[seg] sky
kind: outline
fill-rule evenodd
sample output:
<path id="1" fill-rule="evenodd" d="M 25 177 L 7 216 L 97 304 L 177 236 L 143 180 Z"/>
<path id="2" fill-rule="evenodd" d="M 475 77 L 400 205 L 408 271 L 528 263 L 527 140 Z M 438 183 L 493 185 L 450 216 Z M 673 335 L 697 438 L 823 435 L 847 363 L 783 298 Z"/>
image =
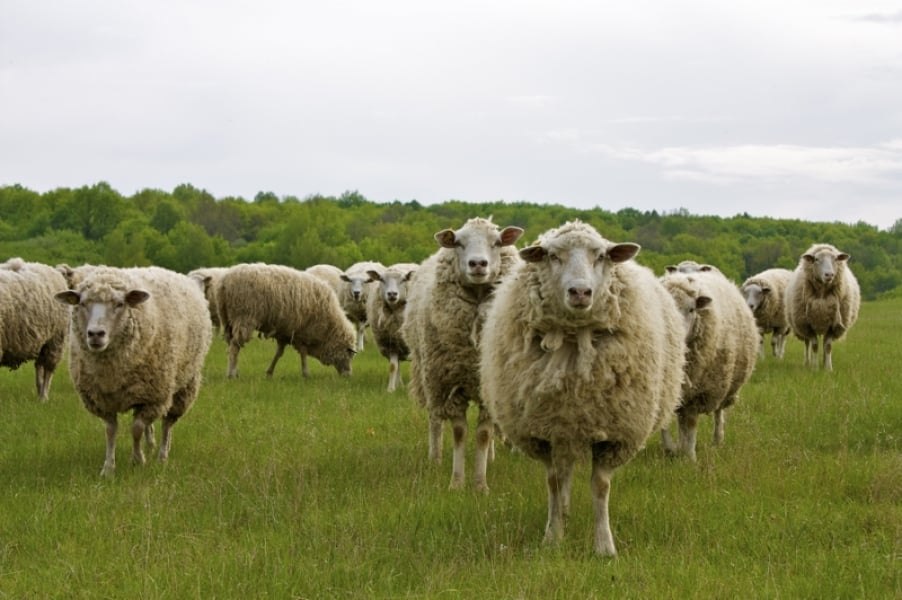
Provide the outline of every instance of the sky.
<path id="1" fill-rule="evenodd" d="M 0 185 L 19 184 L 39 192 L 106 182 L 126 197 L 148 187 L 167 191 L 186 182 L 219 198 L 239 196 L 251 200 L 261 190 L 281 197 L 336 196 L 352 190 L 375 202 L 520 201 L 616 211 L 625 208 L 726 216 L 747 213 L 753 216 L 871 224 L 886 230 L 902 217 L 902 4 L 896 1 L 852 0 L 501 0 L 156 0 L 0 0 Z"/>

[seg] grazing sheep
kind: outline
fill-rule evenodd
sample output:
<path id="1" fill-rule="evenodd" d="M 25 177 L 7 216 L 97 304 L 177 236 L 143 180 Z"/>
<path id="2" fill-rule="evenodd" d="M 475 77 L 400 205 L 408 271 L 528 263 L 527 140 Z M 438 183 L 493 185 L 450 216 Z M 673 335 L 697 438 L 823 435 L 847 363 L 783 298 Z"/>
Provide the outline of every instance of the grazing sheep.
<path id="1" fill-rule="evenodd" d="M 519 251 L 525 262 L 501 282 L 487 316 L 481 344 L 481 390 L 491 415 L 514 446 L 546 465 L 549 509 L 544 541 L 553 543 L 563 537 L 564 521 L 569 512 L 572 469 L 577 459 L 592 456 L 591 486 L 595 515 L 594 549 L 601 555 L 614 555 L 616 550 L 609 523 L 608 502 L 612 473 L 642 449 L 650 435 L 668 423 L 679 400 L 683 369 L 683 327 L 675 305 L 650 270 L 631 261 L 640 248 L 634 243 L 614 243 L 602 238 L 592 226 L 576 220 L 544 233 L 536 243 Z"/>
<path id="2" fill-rule="evenodd" d="M 17 257 L 0 264 L 0 366 L 16 369 L 26 361 L 34 360 L 36 390 L 39 400 L 43 402 L 48 400 L 53 374 L 64 352 L 69 320 L 69 310 L 54 301 L 54 294 L 67 286 L 64 277 L 57 269 L 43 264 L 25 261 Z"/>
<path id="3" fill-rule="evenodd" d="M 357 330 L 357 351 L 363 351 L 364 347 L 365 329 L 367 325 L 367 300 L 372 281 L 367 271 L 384 269 L 383 265 L 377 262 L 357 262 L 341 274 L 341 279 L 345 284 L 339 294 L 339 299 L 346 314 Z"/>
<path id="4" fill-rule="evenodd" d="M 72 307 L 70 325 L 70 375 L 85 407 L 106 422 L 106 456 L 101 475 L 112 476 L 115 470 L 115 440 L 118 427 L 118 414 L 132 409 L 133 464 L 143 464 L 145 460 L 141 445 L 142 436 L 149 452 L 155 445 L 153 423 L 160 417 L 163 423 L 158 459 L 165 461 L 170 451 L 172 427 L 189 409 L 198 395 L 204 362 L 212 337 L 207 302 L 197 282 L 183 275 L 157 267 L 122 269 L 110 267 L 84 267 L 75 288 L 57 293 L 56 300 Z"/>
<path id="5" fill-rule="evenodd" d="M 823 364 L 825 370 L 832 370 L 832 352 L 833 342 L 840 340 L 857 320 L 860 308 L 860 290 L 857 280 L 848 265 L 849 255 L 828 244 L 814 244 L 803 254 L 787 286 L 785 297 L 786 311 L 790 326 L 794 334 L 805 343 L 805 365 L 817 366 L 818 342 L 819 336 L 823 336 L 824 357 Z"/>
<path id="6" fill-rule="evenodd" d="M 216 280 L 227 271 L 228 267 L 207 267 L 193 270 L 188 273 L 188 276 L 197 280 L 202 286 L 203 291 L 208 303 L 213 330 L 217 335 L 221 330 L 221 324 L 216 306 L 215 291 Z"/>
<path id="7" fill-rule="evenodd" d="M 233 378 L 238 376 L 238 356 L 242 346 L 252 338 L 255 330 L 277 341 L 278 347 L 266 373 L 270 378 L 287 345 L 293 346 L 303 358 L 308 352 L 324 364 L 334 366 L 341 375 L 351 375 L 351 360 L 354 355 L 355 332 L 352 325 L 345 316 L 333 291 L 327 284 L 317 277 L 287 266 L 256 263 L 235 265 L 219 278 L 215 294 L 226 341 L 229 346 L 228 377 Z"/>
<path id="8" fill-rule="evenodd" d="M 785 308 L 784 294 L 792 272 L 787 269 L 775 268 L 766 270 L 747 279 L 740 288 L 741 292 L 753 314 L 759 329 L 759 356 L 764 357 L 764 343 L 765 335 L 771 334 L 771 344 L 773 355 L 778 358 L 783 359 L 786 337 L 790 330 Z"/>
<path id="9" fill-rule="evenodd" d="M 368 296 L 367 307 L 367 321 L 370 325 L 373 337 L 382 355 L 389 359 L 389 379 L 387 391 L 393 393 L 402 383 L 400 368 L 400 361 L 409 359 L 409 348 L 400 334 L 400 329 L 404 319 L 405 308 L 407 303 L 407 289 L 409 280 L 419 265 L 414 263 L 399 263 L 382 270 L 369 270 L 368 273 L 372 280 L 379 283 L 379 290 L 371 290 Z"/>
<path id="10" fill-rule="evenodd" d="M 441 462 L 443 421 L 449 420 L 452 426 L 454 443 L 451 489 L 461 488 L 465 482 L 465 440 L 468 427 L 466 413 L 471 400 L 479 409 L 476 437 L 476 458 L 473 483 L 478 490 L 487 491 L 486 470 L 493 432 L 493 424 L 480 399 L 477 344 L 489 301 L 497 284 L 519 260 L 514 244 L 524 232 L 520 227 L 507 227 L 502 230 L 489 219 L 471 218 L 457 231 L 446 229 L 433 235 L 441 248 L 423 262 L 410 282 L 407 307 L 401 334 L 410 349 L 410 375 L 409 394 L 429 411 L 429 457 L 436 462 Z"/>
<path id="11" fill-rule="evenodd" d="M 696 439 L 698 415 L 714 413 L 714 444 L 722 443 L 724 435 L 725 410 L 736 402 L 740 390 L 752 374 L 758 349 L 758 330 L 754 319 L 737 287 L 718 271 L 688 274 L 678 273 L 666 275 L 662 280 L 664 286 L 671 295 L 685 322 L 686 376 L 683 385 L 681 404 L 677 411 L 679 430 L 679 448 L 674 444 L 667 430 L 662 428 L 663 442 L 667 450 L 674 453 L 681 452 L 694 461 L 696 457 Z"/>
<path id="12" fill-rule="evenodd" d="M 304 271 L 321 279 L 330 285 L 331 288 L 335 291 L 336 295 L 340 295 L 343 287 L 343 282 L 341 278 L 343 271 L 335 266 L 327 264 L 319 264 L 306 268 Z"/>

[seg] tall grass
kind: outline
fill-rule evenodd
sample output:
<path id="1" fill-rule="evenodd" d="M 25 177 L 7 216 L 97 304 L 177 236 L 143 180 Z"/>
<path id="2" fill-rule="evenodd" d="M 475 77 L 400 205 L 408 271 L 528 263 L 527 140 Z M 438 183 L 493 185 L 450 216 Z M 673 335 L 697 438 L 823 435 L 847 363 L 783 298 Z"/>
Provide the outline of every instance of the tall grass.
<path id="1" fill-rule="evenodd" d="M 217 339 L 206 362 L 206 380 L 196 405 L 176 426 L 169 463 L 132 467 L 126 428 L 119 435 L 117 476 L 101 480 L 104 440 L 102 422 L 82 408 L 63 364 L 57 372 L 48 404 L 36 402 L 31 364 L 0 377 L 0 598 L 582 598 L 610 596 L 633 598 L 902 598 L 902 379 L 897 375 L 902 359 L 902 299 L 865 304 L 858 325 L 834 350 L 834 373 L 802 368 L 802 343 L 789 341 L 785 360 L 763 359 L 728 419 L 725 446 L 711 447 L 711 418 L 702 419 L 698 463 L 664 459 L 658 437 L 614 478 L 610 511 L 619 557 L 604 560 L 592 554 L 592 515 L 586 464 L 575 475 L 572 513 L 564 542 L 555 548 L 541 544 L 546 510 L 543 468 L 501 446 L 489 470 L 490 495 L 449 491 L 450 465 L 427 462 L 427 416 L 402 392 L 387 394 L 387 363 L 371 346 L 355 360 L 353 378 L 345 379 L 316 363 L 305 381 L 295 354 L 287 352 L 271 380 L 263 375 L 274 348 L 273 343 L 254 339 L 241 354 L 241 377 L 227 381 L 224 343 Z"/>

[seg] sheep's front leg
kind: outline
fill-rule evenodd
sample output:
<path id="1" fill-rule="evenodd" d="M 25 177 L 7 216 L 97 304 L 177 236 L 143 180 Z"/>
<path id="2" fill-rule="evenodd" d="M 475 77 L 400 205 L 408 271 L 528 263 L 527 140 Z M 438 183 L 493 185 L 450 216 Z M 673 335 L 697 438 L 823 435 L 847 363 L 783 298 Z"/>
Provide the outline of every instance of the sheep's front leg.
<path id="1" fill-rule="evenodd" d="M 110 477 L 114 475 L 115 471 L 115 447 L 118 424 L 117 415 L 105 419 L 106 447 L 105 461 L 100 474 L 103 477 Z"/>
<path id="2" fill-rule="evenodd" d="M 177 419 L 170 416 L 167 416 L 163 418 L 161 442 L 158 456 L 159 460 L 165 462 L 168 458 L 171 447 L 172 437 L 172 429 Z"/>
<path id="3" fill-rule="evenodd" d="M 605 556 L 612 556 L 617 555 L 609 519 L 609 499 L 612 471 L 605 466 L 598 457 L 593 456 L 593 461 L 591 481 L 591 488 L 595 517 L 594 548 L 597 554 Z"/>
<path id="4" fill-rule="evenodd" d="M 364 350 L 365 334 L 366 322 L 360 322 L 357 324 L 358 336 L 358 341 L 357 346 L 358 352 L 363 352 Z"/>
<path id="5" fill-rule="evenodd" d="M 306 346 L 301 346 L 298 351 L 300 356 L 301 367 L 301 371 L 302 377 L 306 378 L 309 377 L 309 371 L 307 357 L 308 354 Z"/>
<path id="6" fill-rule="evenodd" d="M 661 429 L 662 446 L 666 454 L 670 455 L 674 455 L 678 453 L 679 449 L 677 445 L 674 441 L 672 437 L 668 428 L 666 427 Z"/>
<path id="7" fill-rule="evenodd" d="M 489 490 L 487 483 L 487 465 L 491 451 L 492 453 L 494 425 L 486 409 L 481 407 L 479 413 L 479 418 L 476 431 L 476 447 L 474 471 L 474 486 L 477 491 L 487 493 Z"/>
<path id="8" fill-rule="evenodd" d="M 465 483 L 465 463 L 466 437 L 468 429 L 466 414 L 456 416 L 451 419 L 453 438 L 452 475 L 449 489 L 460 489 L 464 487 Z"/>
<path id="9" fill-rule="evenodd" d="M 228 367 L 227 374 L 228 378 L 236 378 L 238 375 L 238 356 L 242 346 L 233 341 L 229 344 L 228 357 Z"/>

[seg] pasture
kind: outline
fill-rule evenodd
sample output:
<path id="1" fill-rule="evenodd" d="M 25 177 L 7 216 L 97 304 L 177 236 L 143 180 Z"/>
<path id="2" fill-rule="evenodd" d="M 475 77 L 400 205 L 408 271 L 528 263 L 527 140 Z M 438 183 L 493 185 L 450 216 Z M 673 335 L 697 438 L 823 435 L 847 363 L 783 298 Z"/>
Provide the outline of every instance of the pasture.
<path id="1" fill-rule="evenodd" d="M 782 363 L 770 356 L 759 363 L 737 406 L 728 414 L 724 447 L 711 448 L 711 417 L 701 418 L 697 464 L 664 458 L 659 435 L 613 478 L 610 519 L 620 555 L 604 560 L 592 554 L 592 513 L 586 464 L 575 471 L 571 515 L 563 543 L 553 548 L 541 544 L 547 509 L 543 466 L 500 446 L 488 473 L 490 495 L 450 491 L 450 431 L 445 433 L 445 462 L 438 466 L 427 461 L 427 415 L 401 391 L 387 394 L 387 363 L 371 344 L 354 360 L 354 375 L 346 380 L 311 359 L 311 378 L 301 379 L 297 354 L 288 350 L 270 380 L 263 375 L 275 349 L 274 342 L 255 339 L 241 352 L 239 380 L 226 380 L 226 345 L 217 338 L 207 359 L 204 385 L 193 409 L 174 427 L 170 462 L 131 466 L 128 427 L 120 427 L 116 477 L 100 479 L 104 448 L 103 423 L 83 408 L 70 383 L 65 363 L 57 370 L 48 404 L 36 401 L 32 363 L 0 375 L 0 598 L 594 598 L 900 598 L 902 587 L 902 300 L 863 303 L 860 321 L 834 350 L 834 373 L 803 368 L 801 341 L 789 339 Z"/>

